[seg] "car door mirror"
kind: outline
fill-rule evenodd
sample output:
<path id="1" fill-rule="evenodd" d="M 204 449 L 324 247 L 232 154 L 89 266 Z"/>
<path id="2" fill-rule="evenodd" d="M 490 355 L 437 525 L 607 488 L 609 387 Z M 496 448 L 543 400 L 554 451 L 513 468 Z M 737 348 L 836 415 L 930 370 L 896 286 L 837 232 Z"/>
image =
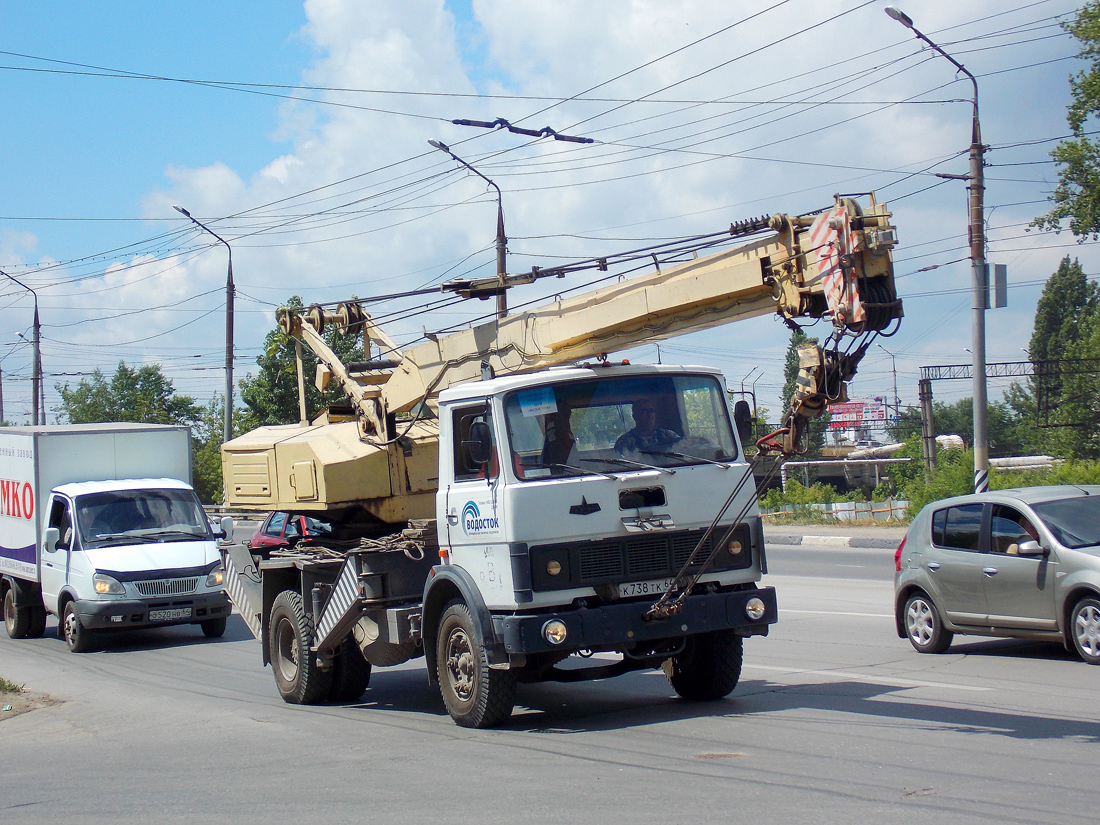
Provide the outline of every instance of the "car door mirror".
<path id="1" fill-rule="evenodd" d="M 1040 556 L 1045 555 L 1047 551 L 1036 540 L 1030 540 L 1019 543 L 1018 547 L 1018 555 L 1023 556 Z"/>
<path id="2" fill-rule="evenodd" d="M 475 421 L 470 425 L 469 440 L 464 443 L 472 462 L 477 465 L 483 465 L 489 463 L 492 457 L 492 442 L 490 426 L 485 421 Z"/>
<path id="3" fill-rule="evenodd" d="M 60 540 L 60 530 L 56 527 L 47 527 L 44 534 L 44 549 L 50 553 L 56 552 L 58 543 Z"/>

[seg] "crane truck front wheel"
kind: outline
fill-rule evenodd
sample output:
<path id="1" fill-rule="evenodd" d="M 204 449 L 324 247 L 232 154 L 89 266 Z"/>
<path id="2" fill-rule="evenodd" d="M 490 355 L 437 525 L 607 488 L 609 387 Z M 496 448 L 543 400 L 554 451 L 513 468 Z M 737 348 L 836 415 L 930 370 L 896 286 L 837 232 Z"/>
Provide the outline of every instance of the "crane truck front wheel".
<path id="1" fill-rule="evenodd" d="M 323 670 L 318 666 L 315 654 L 311 651 L 313 640 L 313 621 L 305 613 L 301 594 L 294 590 L 285 590 L 275 598 L 270 615 L 268 641 L 272 668 L 277 688 L 284 701 L 293 704 L 318 704 L 325 701 L 331 689 L 333 676 L 332 669 Z"/>
<path id="2" fill-rule="evenodd" d="M 440 618 L 437 640 L 437 676 L 443 700 L 450 716 L 460 726 L 474 728 L 488 728 L 498 726 L 510 717 L 514 704 L 516 681 L 511 671 L 490 669 L 486 652 L 480 641 L 478 630 L 467 605 L 456 599 L 447 605 Z"/>
<path id="3" fill-rule="evenodd" d="M 725 630 L 701 634 L 688 638 L 682 652 L 664 663 L 663 669 L 670 684 L 681 697 L 688 700 L 703 701 L 722 699 L 734 690 L 739 681 L 743 658 L 743 639 L 732 631 Z"/>

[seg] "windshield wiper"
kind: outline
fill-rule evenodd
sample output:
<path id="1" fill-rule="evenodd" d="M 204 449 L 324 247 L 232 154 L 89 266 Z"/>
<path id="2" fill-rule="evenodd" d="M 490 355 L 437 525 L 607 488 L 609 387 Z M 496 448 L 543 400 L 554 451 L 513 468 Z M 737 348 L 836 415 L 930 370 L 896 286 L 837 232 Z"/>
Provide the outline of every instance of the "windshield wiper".
<path id="1" fill-rule="evenodd" d="M 91 541 L 98 544 L 109 542 L 119 542 L 121 539 L 128 543 L 143 543 L 146 538 L 134 534 L 130 532 L 111 533 L 97 534 L 92 537 Z"/>
<path id="2" fill-rule="evenodd" d="M 195 532 L 187 530 L 173 529 L 155 529 L 151 530 L 143 531 L 141 535 L 147 537 L 161 539 L 173 536 L 182 536 L 187 540 L 205 538 L 206 532 Z"/>
<path id="3" fill-rule="evenodd" d="M 705 458 L 700 456 L 671 451 L 656 451 L 642 450 L 638 452 L 648 455 L 654 455 L 689 460 L 695 460 L 722 467 L 724 469 L 729 469 L 732 465 L 729 463 Z"/>
<path id="4" fill-rule="evenodd" d="M 558 463 L 546 465 L 552 468 L 560 468 L 571 471 L 575 474 L 586 475 L 596 474 L 614 480 L 619 480 L 613 475 L 596 470 L 589 470 L 571 465 Z M 589 460 L 587 459 L 580 459 L 583 461 Z"/>
<path id="5" fill-rule="evenodd" d="M 600 462 L 654 470 L 672 475 L 675 474 L 675 470 L 668 468 L 620 458 L 595 458 L 591 459 L 583 458 L 579 461 L 593 463 Z"/>

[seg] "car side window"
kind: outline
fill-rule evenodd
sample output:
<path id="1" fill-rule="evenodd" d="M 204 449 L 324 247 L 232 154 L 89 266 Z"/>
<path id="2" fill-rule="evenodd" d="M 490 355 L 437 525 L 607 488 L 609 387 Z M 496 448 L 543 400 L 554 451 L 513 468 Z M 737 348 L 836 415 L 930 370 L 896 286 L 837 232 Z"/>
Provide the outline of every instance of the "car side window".
<path id="1" fill-rule="evenodd" d="M 53 502 L 48 523 L 48 527 L 57 527 L 59 531 L 59 539 L 56 547 L 63 549 L 69 549 L 72 541 L 72 522 L 68 502 L 57 497 Z"/>
<path id="2" fill-rule="evenodd" d="M 1004 505 L 994 505 L 992 511 L 990 542 L 990 548 L 992 552 L 1016 555 L 1020 544 L 1027 541 L 1038 540 L 1038 533 L 1027 517 L 1014 508 Z"/>
<path id="3" fill-rule="evenodd" d="M 272 516 L 264 532 L 265 535 L 276 537 L 281 537 L 283 528 L 286 521 L 286 513 L 282 512 L 275 512 Z"/>
<path id="4" fill-rule="evenodd" d="M 978 503 L 955 506 L 938 511 L 933 515 L 933 543 L 937 546 L 954 549 L 977 551 L 980 546 L 980 530 L 983 504 Z"/>
<path id="5" fill-rule="evenodd" d="M 287 527 L 285 533 L 286 538 L 300 537 L 302 534 L 301 530 L 300 517 L 298 516 L 293 516 L 287 523 Z"/>

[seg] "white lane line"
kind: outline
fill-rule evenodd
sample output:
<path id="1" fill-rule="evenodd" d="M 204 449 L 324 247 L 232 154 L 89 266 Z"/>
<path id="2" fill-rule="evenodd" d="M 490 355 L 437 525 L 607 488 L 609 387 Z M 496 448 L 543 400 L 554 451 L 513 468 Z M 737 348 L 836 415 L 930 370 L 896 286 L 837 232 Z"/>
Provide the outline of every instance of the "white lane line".
<path id="1" fill-rule="evenodd" d="M 834 670 L 810 670 L 760 665 L 744 664 L 743 669 L 768 671 L 790 675 L 803 675 L 829 677 L 858 681 L 864 683 L 894 685 L 905 688 L 917 688 L 921 687 L 950 689 L 977 692 L 989 692 L 994 689 L 989 688 L 941 682 L 933 682 L 885 676 L 873 676 L 865 674 Z"/>
<path id="2" fill-rule="evenodd" d="M 780 613 L 786 613 L 816 615 L 844 616 L 851 617 L 886 618 L 890 619 L 894 618 L 893 614 L 881 614 L 858 612 L 828 611 L 816 610 L 803 610 L 784 608 L 780 606 Z"/>

